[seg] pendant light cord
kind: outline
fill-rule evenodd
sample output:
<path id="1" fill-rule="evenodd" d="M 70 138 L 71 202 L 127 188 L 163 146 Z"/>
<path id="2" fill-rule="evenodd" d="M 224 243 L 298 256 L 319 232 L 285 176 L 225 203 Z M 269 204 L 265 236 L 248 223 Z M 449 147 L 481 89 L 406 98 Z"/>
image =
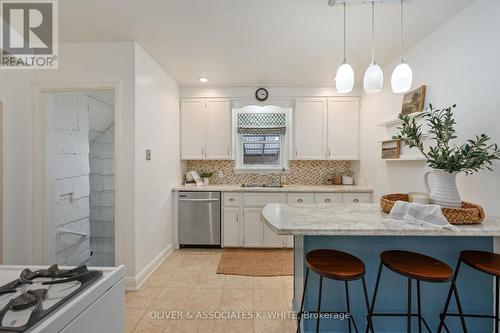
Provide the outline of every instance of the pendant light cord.
<path id="1" fill-rule="evenodd" d="M 404 25 L 403 18 L 403 1 L 405 0 L 401 0 L 400 11 L 400 50 L 401 62 L 404 62 L 403 51 L 404 46 L 403 43 L 403 23 Z"/>
<path id="2" fill-rule="evenodd" d="M 343 63 L 347 63 L 346 54 L 346 4 L 344 1 L 343 6 Z"/>
<path id="3" fill-rule="evenodd" d="M 375 61 L 375 49 L 374 45 L 375 33 L 375 17 L 374 12 L 375 2 L 372 0 L 372 36 L 372 63 L 376 62 Z"/>

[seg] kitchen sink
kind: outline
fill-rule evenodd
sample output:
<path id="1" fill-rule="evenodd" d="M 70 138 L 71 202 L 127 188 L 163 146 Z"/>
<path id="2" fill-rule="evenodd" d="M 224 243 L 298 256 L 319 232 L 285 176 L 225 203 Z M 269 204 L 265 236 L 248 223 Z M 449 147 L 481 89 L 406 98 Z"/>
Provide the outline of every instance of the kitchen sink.
<path id="1" fill-rule="evenodd" d="M 241 187 L 244 188 L 281 188 L 284 187 L 280 184 L 242 184 Z"/>

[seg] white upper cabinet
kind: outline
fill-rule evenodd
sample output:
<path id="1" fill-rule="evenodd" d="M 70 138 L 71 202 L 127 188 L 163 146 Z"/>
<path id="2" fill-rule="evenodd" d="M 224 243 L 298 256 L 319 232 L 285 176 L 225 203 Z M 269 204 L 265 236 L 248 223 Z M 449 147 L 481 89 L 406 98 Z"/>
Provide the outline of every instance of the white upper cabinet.
<path id="1" fill-rule="evenodd" d="M 207 107 L 205 116 L 206 128 L 206 159 L 230 159 L 231 147 L 231 123 L 230 104 L 229 100 L 223 99 L 214 99 L 212 100 L 207 100 Z"/>
<path id="2" fill-rule="evenodd" d="M 355 98 L 347 99 L 329 99 L 320 98 L 316 99 L 298 99 L 295 103 L 295 108 L 294 159 L 299 160 L 355 160 L 359 159 L 359 100 Z"/>
<path id="3" fill-rule="evenodd" d="M 181 159 L 185 160 L 194 159 L 198 160 L 203 159 L 231 159 L 231 131 L 230 102 L 226 99 L 183 99 L 181 103 Z"/>
<path id="4" fill-rule="evenodd" d="M 325 153 L 326 149 L 326 107 L 327 101 L 324 99 L 297 99 L 295 102 L 295 119 L 294 148 L 294 159 L 301 160 L 324 160 L 326 155 Z"/>
<path id="5" fill-rule="evenodd" d="M 206 100 L 195 99 L 191 100 L 183 100 L 181 103 L 181 159 L 203 159 L 205 156 L 205 125 L 204 118 L 206 107 Z"/>
<path id="6" fill-rule="evenodd" d="M 359 159 L 359 101 L 354 99 L 355 100 L 328 100 L 327 117 L 328 121 L 327 130 L 327 155 L 328 159 L 343 160 L 355 160 Z"/>

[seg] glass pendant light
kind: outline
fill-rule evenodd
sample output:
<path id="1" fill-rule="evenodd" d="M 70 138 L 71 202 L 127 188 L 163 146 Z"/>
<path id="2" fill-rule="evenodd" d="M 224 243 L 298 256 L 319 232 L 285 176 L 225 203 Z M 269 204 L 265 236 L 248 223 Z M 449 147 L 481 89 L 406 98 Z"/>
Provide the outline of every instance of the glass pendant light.
<path id="1" fill-rule="evenodd" d="M 343 6 L 343 19 L 344 19 L 343 23 L 344 27 L 343 36 L 343 63 L 338 69 L 335 80 L 336 82 L 336 87 L 337 93 L 342 94 L 349 93 L 353 90 L 354 82 L 354 73 L 353 69 L 350 64 L 347 63 L 346 56 L 346 4 L 344 1 Z"/>
<path id="2" fill-rule="evenodd" d="M 383 72 L 379 65 L 375 62 L 374 39 L 375 21 L 374 9 L 375 5 L 374 0 L 372 0 L 372 35 L 371 39 L 372 45 L 371 47 L 372 51 L 372 61 L 365 73 L 363 83 L 366 94 L 373 94 L 382 91 L 384 78 Z"/>
<path id="3" fill-rule="evenodd" d="M 403 54 L 403 0 L 401 0 L 401 8 L 400 37 L 400 45 L 401 63 L 394 69 L 391 80 L 391 86 L 394 93 L 403 93 L 408 92 L 411 88 L 413 77 L 412 71 L 409 65 L 404 61 Z"/>

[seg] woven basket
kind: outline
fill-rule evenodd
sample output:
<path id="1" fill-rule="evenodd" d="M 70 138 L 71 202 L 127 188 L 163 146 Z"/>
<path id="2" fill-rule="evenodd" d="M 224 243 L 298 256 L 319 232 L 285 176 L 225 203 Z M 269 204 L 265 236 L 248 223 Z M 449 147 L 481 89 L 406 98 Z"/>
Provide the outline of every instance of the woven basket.
<path id="1" fill-rule="evenodd" d="M 462 202 L 462 208 L 442 208 L 443 213 L 449 223 L 457 225 L 462 224 L 478 224 L 482 222 L 485 218 L 485 214 L 483 208 L 479 205 L 467 202 Z M 380 205 L 382 209 L 385 213 L 389 213 L 393 207 L 396 201 L 409 201 L 409 197 L 408 194 L 397 193 L 395 194 L 390 194 L 382 196 L 380 200 Z"/>

